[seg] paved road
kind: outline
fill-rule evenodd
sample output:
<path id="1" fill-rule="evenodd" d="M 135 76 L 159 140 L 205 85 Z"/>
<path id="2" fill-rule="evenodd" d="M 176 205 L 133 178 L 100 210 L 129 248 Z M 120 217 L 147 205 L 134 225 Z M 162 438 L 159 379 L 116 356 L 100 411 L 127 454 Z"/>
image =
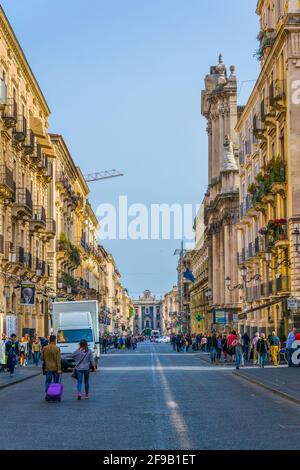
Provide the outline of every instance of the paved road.
<path id="1" fill-rule="evenodd" d="M 178 354 L 171 351 L 170 345 L 141 344 L 136 352 L 114 351 L 101 359 L 101 371 L 92 377 L 90 401 L 75 401 L 75 382 L 68 373 L 64 375 L 65 392 L 62 403 L 46 403 L 43 398 L 43 376 L 0 390 L 1 415 L 0 440 L 2 449 L 147 449 L 299 449 L 300 421 L 300 411 L 299 407 L 235 376 L 230 368 L 213 368 L 197 354 Z"/>

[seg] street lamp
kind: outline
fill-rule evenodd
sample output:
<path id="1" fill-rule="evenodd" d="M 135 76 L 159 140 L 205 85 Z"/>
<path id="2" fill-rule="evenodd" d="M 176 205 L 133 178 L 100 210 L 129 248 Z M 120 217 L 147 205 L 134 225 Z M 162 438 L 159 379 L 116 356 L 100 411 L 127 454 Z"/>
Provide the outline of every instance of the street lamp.
<path id="1" fill-rule="evenodd" d="M 241 271 L 241 275 L 243 282 L 231 287 L 231 279 L 228 275 L 225 280 L 225 284 L 226 288 L 230 291 L 233 291 L 237 289 L 246 289 L 247 285 L 248 284 L 254 280 L 261 280 L 261 276 L 260 274 L 256 274 L 253 276 L 247 279 L 247 269 L 244 265 L 240 270 Z"/>
<path id="2" fill-rule="evenodd" d="M 284 259 L 280 262 L 278 263 L 276 262 L 274 267 L 273 268 L 271 264 L 273 253 L 271 252 L 266 252 L 265 255 L 266 260 L 267 264 L 267 267 L 272 270 L 275 271 L 281 266 L 285 264 L 288 267 L 290 267 L 291 263 L 289 259 L 287 259 L 286 252 L 286 250 L 284 250 L 285 255 Z M 278 255 L 280 255 L 284 252 L 282 252 Z"/>
<path id="3" fill-rule="evenodd" d="M 294 238 L 295 242 L 295 248 L 297 253 L 300 254 L 300 243 L 299 239 L 300 235 L 300 231 L 298 227 L 297 227 L 293 230 L 292 234 Z"/>
<path id="4" fill-rule="evenodd" d="M 212 299 L 213 295 L 213 292 L 211 288 L 208 288 L 205 293 L 205 295 L 208 300 Z"/>

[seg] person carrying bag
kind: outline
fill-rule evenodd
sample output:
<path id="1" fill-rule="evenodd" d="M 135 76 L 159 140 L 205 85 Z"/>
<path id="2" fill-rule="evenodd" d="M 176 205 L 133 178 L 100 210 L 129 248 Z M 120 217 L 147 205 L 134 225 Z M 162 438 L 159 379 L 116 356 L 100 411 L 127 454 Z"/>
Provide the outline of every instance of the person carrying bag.
<path id="1" fill-rule="evenodd" d="M 89 399 L 89 380 L 90 368 L 94 372 L 96 372 L 96 367 L 92 351 L 88 347 L 87 340 L 80 340 L 79 347 L 72 355 L 72 358 L 76 361 L 76 365 L 72 373 L 72 377 L 77 380 L 77 399 L 81 401 L 81 392 L 83 380 L 84 380 L 85 390 L 85 399 Z"/>

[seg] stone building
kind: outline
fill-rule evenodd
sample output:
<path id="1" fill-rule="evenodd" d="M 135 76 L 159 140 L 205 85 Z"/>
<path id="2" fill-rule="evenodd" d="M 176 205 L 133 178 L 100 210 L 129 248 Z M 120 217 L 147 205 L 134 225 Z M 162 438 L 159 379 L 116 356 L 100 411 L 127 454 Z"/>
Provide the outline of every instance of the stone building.
<path id="1" fill-rule="evenodd" d="M 51 273 L 47 260 L 47 254 L 51 241 L 55 236 L 52 208 L 49 204 L 49 186 L 53 177 L 52 166 L 54 157 L 51 143 L 47 132 L 50 109 L 2 8 L 0 8 L 0 216 L 0 330 L 23 334 L 27 329 L 32 328 L 42 332 L 47 331 L 48 319 L 48 291 L 46 285 Z M 21 302 L 21 294 L 25 284 L 30 296 L 22 306 Z"/>
<path id="2" fill-rule="evenodd" d="M 204 209 L 204 205 L 202 204 L 196 216 L 194 225 L 195 235 L 195 246 L 191 256 L 191 268 L 195 278 L 195 283 L 190 286 L 190 290 L 191 328 L 191 333 L 196 334 L 209 331 L 211 314 L 208 314 L 209 306 L 209 294 L 210 292 L 208 286 L 208 244 L 205 238 Z"/>
<path id="3" fill-rule="evenodd" d="M 26 332 L 35 333 L 44 336 L 49 333 L 51 325 L 51 302 L 59 296 L 70 300 L 95 299 L 99 301 L 99 320 L 103 328 L 112 328 L 116 322 L 130 323 L 128 309 L 129 299 L 120 282 L 120 275 L 113 259 L 98 242 L 98 221 L 88 200 L 89 189 L 80 169 L 76 166 L 62 135 L 48 133 L 48 122 L 50 111 L 47 103 L 17 39 L 3 11 L 0 6 L 0 333 L 10 334 L 14 332 L 20 336 Z M 121 322 L 117 315 L 123 316 Z"/>
<path id="4" fill-rule="evenodd" d="M 237 98 L 237 82 L 235 74 L 235 68 L 231 65 L 229 76 L 221 54 L 218 65 L 211 67 L 210 72 L 205 78 L 205 88 L 202 92 L 202 115 L 207 119 L 208 147 L 208 187 L 204 200 L 204 222 L 205 226 L 204 243 L 207 248 L 208 268 L 208 274 L 207 287 L 211 293 L 208 325 L 210 329 L 224 329 L 224 323 L 229 327 L 237 326 L 239 307 L 239 293 L 235 291 L 229 291 L 225 286 L 225 279 L 229 276 L 234 285 L 238 283 L 239 277 L 237 266 L 236 252 L 237 240 L 235 225 L 239 215 L 239 185 L 238 154 L 238 141 L 235 129 L 238 115 Z"/>
<path id="5" fill-rule="evenodd" d="M 166 293 L 162 302 L 161 311 L 161 330 L 162 334 L 167 335 L 173 333 L 177 333 L 179 330 L 179 312 L 178 289 L 178 285 L 173 286 L 172 290 Z"/>
<path id="6" fill-rule="evenodd" d="M 162 328 L 161 315 L 162 300 L 157 298 L 151 294 L 150 290 L 145 290 L 142 296 L 139 297 L 139 299 L 133 299 L 133 305 L 135 309 L 134 334 L 141 334 L 150 335 L 152 330 L 157 330 L 161 331 Z"/>
<path id="7" fill-rule="evenodd" d="M 299 325 L 300 318 L 299 310 L 288 311 L 287 299 L 290 295 L 300 299 L 300 239 L 296 232 L 300 227 L 300 83 L 300 5 L 298 1 L 270 0 L 259 0 L 256 11 L 260 19 L 259 47 L 256 55 L 261 63 L 261 71 L 250 97 L 236 127 L 239 138 L 240 154 L 240 214 L 241 220 L 238 226 L 239 249 L 238 258 L 240 267 L 244 269 L 245 281 L 244 288 L 241 292 L 243 297 L 243 311 L 240 317 L 241 330 L 246 330 L 252 334 L 257 330 L 269 334 L 274 328 L 280 335 L 284 335 L 293 324 Z"/>

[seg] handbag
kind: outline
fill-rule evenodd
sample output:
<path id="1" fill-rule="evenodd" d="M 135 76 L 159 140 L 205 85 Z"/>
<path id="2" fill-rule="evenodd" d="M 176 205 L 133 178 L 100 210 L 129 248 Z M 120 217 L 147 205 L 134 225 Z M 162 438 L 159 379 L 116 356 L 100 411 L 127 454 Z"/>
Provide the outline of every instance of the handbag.
<path id="1" fill-rule="evenodd" d="M 80 365 L 87 355 L 89 351 L 82 357 L 82 358 L 79 362 L 74 368 L 72 372 L 71 377 L 77 380 L 78 378 L 78 374 L 77 367 Z"/>

